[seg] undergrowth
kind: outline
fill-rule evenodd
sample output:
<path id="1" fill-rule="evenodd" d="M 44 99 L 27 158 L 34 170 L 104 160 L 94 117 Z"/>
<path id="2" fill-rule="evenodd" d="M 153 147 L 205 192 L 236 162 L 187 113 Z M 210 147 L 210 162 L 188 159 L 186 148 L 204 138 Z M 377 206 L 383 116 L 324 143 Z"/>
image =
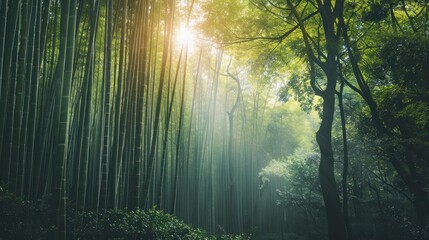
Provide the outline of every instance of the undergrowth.
<path id="1" fill-rule="evenodd" d="M 251 236 L 245 235 L 230 235 L 216 236 L 210 235 L 203 230 L 189 226 L 174 216 L 154 208 L 144 210 L 140 209 L 134 210 L 123 209 L 117 210 L 109 210 L 97 213 L 91 211 L 79 212 L 68 206 L 66 222 L 67 239 L 131 239 L 160 240 L 166 239 L 185 240 L 249 240 Z M 56 225 L 57 219 L 55 211 L 50 206 L 47 199 L 41 199 L 37 201 L 26 201 L 17 197 L 8 191 L 0 188 L 0 239 L 54 239 L 54 235 L 57 229 Z"/>

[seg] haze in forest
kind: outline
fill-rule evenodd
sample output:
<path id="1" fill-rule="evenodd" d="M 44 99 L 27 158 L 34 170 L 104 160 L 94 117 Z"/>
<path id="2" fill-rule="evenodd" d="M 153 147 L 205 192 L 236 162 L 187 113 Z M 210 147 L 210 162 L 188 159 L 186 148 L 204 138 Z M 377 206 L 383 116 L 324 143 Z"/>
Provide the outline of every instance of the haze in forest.
<path id="1" fill-rule="evenodd" d="M 0 239 L 327 239 L 331 240 L 390 239 L 429 239 L 429 0 L 84 0 L 0 0 Z"/>

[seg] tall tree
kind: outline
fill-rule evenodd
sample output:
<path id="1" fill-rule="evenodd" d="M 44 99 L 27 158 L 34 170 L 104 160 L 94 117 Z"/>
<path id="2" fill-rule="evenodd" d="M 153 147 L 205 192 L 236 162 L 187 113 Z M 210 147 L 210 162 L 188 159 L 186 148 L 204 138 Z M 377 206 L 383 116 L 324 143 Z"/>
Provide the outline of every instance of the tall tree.
<path id="1" fill-rule="evenodd" d="M 324 51 L 326 51 L 326 56 L 318 49 L 316 49 L 318 54 L 322 54 L 322 56 L 317 57 L 313 46 L 303 21 L 302 14 L 298 12 L 296 5 L 291 2 L 291 0 L 287 0 L 288 7 L 291 9 L 293 15 L 297 21 L 302 34 L 305 45 L 307 55 L 309 59 L 311 85 L 316 95 L 320 96 L 323 100 L 322 107 L 322 118 L 319 130 L 317 131 L 316 138 L 321 154 L 319 169 L 319 178 L 325 204 L 328 226 L 329 239 L 347 239 L 348 236 L 345 221 L 341 209 L 337 184 L 334 175 L 334 156 L 332 146 L 332 127 L 335 108 L 335 90 L 338 79 L 337 64 L 337 60 L 339 56 L 339 43 L 340 37 L 337 28 L 336 21 L 338 21 L 339 14 L 343 11 L 343 1 L 335 1 L 335 4 L 329 0 L 322 1 L 316 0 L 316 6 L 322 20 L 325 41 Z M 317 83 L 316 72 L 316 65 L 321 69 L 326 77 L 326 82 L 325 89 L 321 89 Z M 322 57 L 326 60 L 319 60 Z"/>

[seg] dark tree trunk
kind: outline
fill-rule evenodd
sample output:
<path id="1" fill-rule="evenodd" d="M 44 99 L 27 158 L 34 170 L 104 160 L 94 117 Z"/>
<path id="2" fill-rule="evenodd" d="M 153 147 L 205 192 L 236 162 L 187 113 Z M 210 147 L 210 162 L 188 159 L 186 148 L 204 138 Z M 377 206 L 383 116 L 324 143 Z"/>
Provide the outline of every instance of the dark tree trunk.
<path id="1" fill-rule="evenodd" d="M 338 102 L 340 112 L 341 124 L 342 131 L 343 151 L 343 167 L 342 184 L 343 206 L 343 214 L 347 229 L 348 237 L 350 239 L 352 239 L 352 234 L 348 208 L 349 208 L 348 204 L 349 200 L 348 193 L 348 185 L 349 163 L 348 150 L 347 133 L 346 122 L 344 108 L 343 98 L 344 82 L 342 76 L 341 66 L 338 62 L 339 68 L 339 77 L 341 78 L 340 83 L 340 90 L 337 94 L 339 103 Z"/>
<path id="2" fill-rule="evenodd" d="M 325 47 L 326 51 L 325 61 L 321 61 L 321 58 L 315 55 L 314 47 L 310 40 L 301 15 L 297 10 L 292 1 L 288 0 L 286 5 L 291 9 L 292 13 L 297 20 L 302 33 L 307 55 L 310 61 L 310 84 L 316 95 L 322 97 L 323 101 L 321 125 L 317 133 L 316 138 L 320 150 L 321 156 L 319 168 L 319 178 L 327 216 L 328 230 L 329 240 L 342 240 L 347 239 L 347 229 L 341 209 L 341 204 L 339 198 L 339 193 L 334 175 L 334 159 L 332 145 L 332 130 L 333 118 L 335 110 L 335 91 L 338 78 L 337 66 L 339 39 L 338 31 L 336 22 L 340 14 L 342 14 L 344 1 L 336 1 L 333 8 L 331 0 L 317 1 L 317 8 L 320 13 L 322 19 L 324 34 L 326 41 Z M 325 75 L 327 80 L 325 89 L 321 89 L 317 83 L 315 63 L 319 66 Z"/>
<path id="3" fill-rule="evenodd" d="M 334 92 L 327 92 L 323 97 L 323 115 L 321 124 L 316 136 L 316 139 L 319 146 L 321 155 L 319 169 L 319 177 L 327 216 L 329 239 L 332 240 L 347 239 L 347 233 L 344 218 L 341 209 L 338 190 L 334 175 L 334 160 L 331 135 L 335 100 Z"/>

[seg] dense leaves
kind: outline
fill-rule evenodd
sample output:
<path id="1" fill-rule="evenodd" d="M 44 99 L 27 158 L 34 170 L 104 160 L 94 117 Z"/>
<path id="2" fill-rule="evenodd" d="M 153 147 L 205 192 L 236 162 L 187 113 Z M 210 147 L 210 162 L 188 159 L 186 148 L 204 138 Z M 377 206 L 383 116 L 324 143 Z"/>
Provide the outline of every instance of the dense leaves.
<path id="1" fill-rule="evenodd" d="M 68 213 L 66 226 L 68 230 L 67 234 L 70 239 L 151 239 L 178 239 L 199 240 L 203 239 L 240 240 L 247 240 L 251 237 L 247 235 L 225 235 L 217 237 L 208 235 L 205 231 L 187 225 L 176 217 L 154 208 L 146 210 L 136 209 L 138 210 L 110 210 L 98 213 L 87 211 L 85 212 L 75 211 L 70 204 L 68 208 Z M 25 201 L 15 196 L 5 189 L 0 189 L 0 215 L 2 216 L 0 220 L 0 238 L 5 239 L 52 239 L 56 229 L 56 214 L 48 203 L 50 201 L 48 197 L 42 200 L 35 202 Z"/>

